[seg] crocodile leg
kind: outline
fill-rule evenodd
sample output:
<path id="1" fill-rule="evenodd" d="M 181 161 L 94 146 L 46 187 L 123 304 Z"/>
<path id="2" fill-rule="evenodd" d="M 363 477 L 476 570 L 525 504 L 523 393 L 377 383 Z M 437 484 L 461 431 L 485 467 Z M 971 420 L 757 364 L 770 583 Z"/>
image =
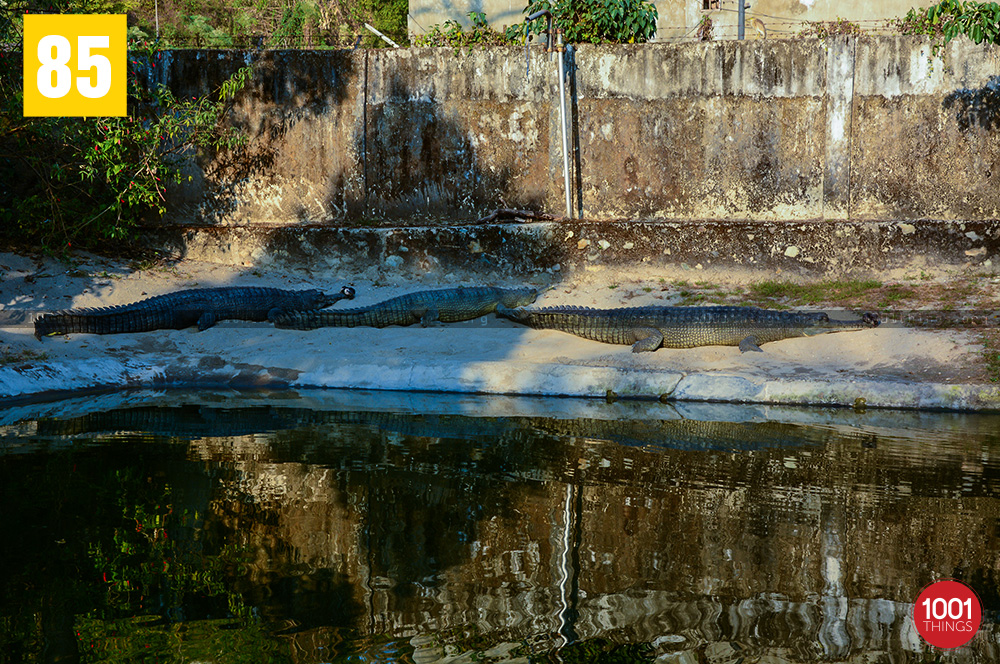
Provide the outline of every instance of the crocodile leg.
<path id="1" fill-rule="evenodd" d="M 197 322 L 197 327 L 199 331 L 203 331 L 212 327 L 216 324 L 217 318 L 214 313 L 206 311 L 199 316 Z"/>
<path id="2" fill-rule="evenodd" d="M 741 340 L 739 344 L 739 348 L 741 352 L 755 351 L 756 352 L 765 352 L 760 347 L 757 340 L 754 336 L 750 335 Z"/>
<path id="3" fill-rule="evenodd" d="M 413 311 L 414 315 L 418 317 L 422 327 L 441 326 L 440 315 L 439 311 L 436 306 L 429 306 L 422 311 L 416 310 Z"/>
<path id="4" fill-rule="evenodd" d="M 632 347 L 632 353 L 645 352 L 652 352 L 660 348 L 664 340 L 663 334 L 657 328 L 633 328 L 630 332 L 632 337 L 636 340 Z"/>

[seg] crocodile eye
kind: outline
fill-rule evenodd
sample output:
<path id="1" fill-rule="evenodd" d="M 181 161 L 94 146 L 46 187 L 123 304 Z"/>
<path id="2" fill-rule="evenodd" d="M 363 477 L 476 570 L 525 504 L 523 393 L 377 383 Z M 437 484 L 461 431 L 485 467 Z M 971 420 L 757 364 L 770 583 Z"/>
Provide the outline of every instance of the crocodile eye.
<path id="1" fill-rule="evenodd" d="M 341 288 L 341 292 L 345 297 L 349 299 L 353 299 L 356 293 L 355 289 L 349 286 L 345 286 Z"/>

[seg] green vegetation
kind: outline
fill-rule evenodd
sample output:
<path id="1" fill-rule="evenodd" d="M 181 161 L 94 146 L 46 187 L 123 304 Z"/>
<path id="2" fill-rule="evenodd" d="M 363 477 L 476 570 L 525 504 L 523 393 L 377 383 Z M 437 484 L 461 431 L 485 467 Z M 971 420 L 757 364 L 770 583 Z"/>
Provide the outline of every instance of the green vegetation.
<path id="1" fill-rule="evenodd" d="M 500 45 L 514 43 L 523 43 L 524 31 L 520 25 L 509 26 L 504 32 L 500 32 L 490 27 L 484 14 L 480 12 L 472 12 L 468 14 L 472 23 L 472 27 L 466 31 L 458 21 L 448 20 L 442 25 L 434 25 L 426 34 L 414 36 L 413 46 L 450 46 L 457 50 L 479 46 Z"/>
<path id="2" fill-rule="evenodd" d="M 49 358 L 47 353 L 34 351 L 29 349 L 18 351 L 13 351 L 6 349 L 0 350 L 0 365 L 16 364 L 34 361 L 43 361 Z"/>
<path id="3" fill-rule="evenodd" d="M 880 302 L 880 306 L 890 306 L 899 302 L 917 297 L 917 292 L 911 288 L 898 284 L 893 284 L 886 287 L 882 294 L 882 298 Z"/>
<path id="4" fill-rule="evenodd" d="M 164 624 L 155 618 L 133 617 L 104 620 L 85 615 L 77 618 L 74 625 L 81 643 L 89 645 L 86 651 L 87 658 L 82 661 L 110 664 L 129 664 L 137 662 L 213 662 L 219 664 L 290 664 L 297 659 L 276 647 L 273 635 L 260 622 L 236 623 L 230 619 L 199 620 L 181 624 Z M 168 652 L 174 659 L 162 658 Z"/>
<path id="5" fill-rule="evenodd" d="M 944 44 L 958 36 L 963 34 L 978 44 L 983 42 L 1000 43 L 1000 4 L 994 2 L 982 3 L 971 0 L 943 0 L 939 4 L 924 8 L 912 8 L 903 19 L 899 20 L 896 27 L 902 34 L 923 35 L 931 37 L 933 44 L 933 53 L 937 55 Z"/>
<path id="6" fill-rule="evenodd" d="M 785 308 L 806 305 L 825 305 L 891 308 L 901 303 L 915 301 L 922 307 L 933 301 L 937 307 L 946 309 L 956 301 L 985 306 L 990 306 L 977 300 L 990 289 L 988 285 L 976 280 L 943 286 L 933 285 L 914 286 L 903 283 L 886 284 L 874 279 L 855 279 L 851 280 L 830 280 L 803 284 L 779 280 L 767 280 L 744 287 L 727 287 L 702 280 L 691 283 L 683 280 L 673 283 L 678 297 L 673 303 L 679 305 L 708 304 L 744 304 L 774 308 Z M 924 273 L 919 279 L 926 281 L 929 277 Z"/>
<path id="7" fill-rule="evenodd" d="M 72 247 L 118 249 L 139 221 L 164 212 L 165 187 L 182 182 L 182 165 L 188 159 L 236 149 L 246 143 L 246 136 L 222 123 L 237 96 L 253 75 L 249 67 L 240 70 L 210 96 L 178 100 L 168 88 L 147 86 L 141 72 L 158 63 L 159 51 L 145 43 L 130 43 L 128 85 L 129 115 L 125 117 L 91 118 L 23 117 L 21 58 L 0 57 L 0 201 L 0 239 L 58 254 Z M 20 40 L 22 12 L 29 3 L 0 6 L 0 42 Z M 71 0 L 59 6 L 66 13 L 93 11 L 94 5 L 86 0 Z M 126 5 L 105 3 L 102 11 L 122 11 Z"/>
<path id="8" fill-rule="evenodd" d="M 370 47 L 384 47 L 386 43 L 362 26 L 369 23 L 398 43 L 407 46 L 407 0 L 241 0 L 186 0 L 182 3 L 159 3 L 158 9 L 152 0 L 128 0 L 127 7 L 136 24 L 132 29 L 136 37 L 154 39 L 158 33 L 163 47 L 253 48 L 258 47 L 281 48 L 333 48 L 353 46 L 357 37 L 361 36 L 363 45 Z"/>
<path id="9" fill-rule="evenodd" d="M 808 284 L 797 284 L 785 281 L 766 281 L 750 286 L 749 292 L 752 297 L 770 300 L 783 300 L 791 306 L 806 304 L 811 305 L 829 303 L 858 306 L 862 303 L 871 303 L 881 307 L 890 307 L 903 301 L 919 297 L 919 293 L 910 287 L 899 284 L 884 284 L 876 280 L 841 280 L 825 281 Z"/>
<path id="10" fill-rule="evenodd" d="M 204 517 L 178 502 L 169 483 L 150 458 L 184 460 L 186 446 L 165 444 L 146 437 L 121 447 L 122 453 L 111 462 L 86 445 L 69 445 L 56 452 L 28 456 L 0 466 L 0 498 L 20 508 L 0 515 L 0 527 L 19 534 L 17 545 L 5 547 L 0 555 L 0 588 L 6 601 L 0 604 L 0 651 L 15 661 L 44 661 L 43 649 L 77 650 L 83 661 L 127 662 L 150 661 L 150 653 L 176 652 L 179 661 L 241 662 L 239 653 L 253 653 L 258 657 L 265 651 L 246 646 L 269 636 L 235 587 L 246 573 L 247 553 L 229 545 L 209 546 L 191 536 Z M 209 607 L 222 621 L 175 623 L 191 607 Z M 45 625 L 50 620 L 68 620 L 65 632 L 54 634 Z M 194 628 L 211 634 L 192 634 Z"/>
<path id="11" fill-rule="evenodd" d="M 679 281 L 675 284 L 679 290 L 677 294 L 679 298 L 674 304 L 680 306 L 702 305 L 709 304 L 728 304 L 731 296 L 739 296 L 738 292 L 729 290 L 722 286 L 705 280 L 697 280 L 692 287 L 687 281 Z"/>
<path id="12" fill-rule="evenodd" d="M 657 11 L 655 5 L 645 0 L 534 0 L 524 11 L 526 15 L 545 9 L 550 11 L 558 24 L 564 31 L 564 40 L 574 43 L 642 43 L 652 38 L 656 31 Z M 544 28 L 545 19 L 539 19 L 534 28 L 536 33 Z"/>
<path id="13" fill-rule="evenodd" d="M 955 312 L 962 309 L 995 311 L 997 304 L 995 289 L 996 278 L 972 275 L 952 279 L 945 283 L 926 283 L 933 277 L 922 272 L 897 283 L 885 283 L 872 279 L 830 280 L 803 284 L 779 280 L 769 280 L 743 286 L 726 286 L 702 280 L 691 283 L 685 280 L 674 281 L 673 288 L 661 288 L 675 292 L 668 302 L 673 305 L 684 306 L 714 304 L 758 306 L 773 309 L 784 309 L 800 307 L 844 307 L 852 309 L 899 310 L 928 314 L 910 322 L 921 327 L 949 327 L 962 322 L 962 316 L 943 315 L 939 312 Z M 994 333 L 998 319 L 995 314 L 985 329 L 992 335 L 988 348 L 1000 349 L 1000 336 Z M 983 326 L 981 319 L 976 325 Z"/>
<path id="14" fill-rule="evenodd" d="M 697 41 L 713 41 L 714 38 L 713 33 L 713 22 L 709 15 L 704 14 L 698 24 L 698 28 L 695 34 Z"/>
<path id="15" fill-rule="evenodd" d="M 171 32 L 176 36 L 180 30 L 184 31 L 189 42 L 195 46 L 207 48 L 227 48 L 233 46 L 233 39 L 231 35 L 222 30 L 213 27 L 209 22 L 208 17 L 198 14 L 180 16 L 180 26 L 175 26 Z M 146 36 L 132 34 L 141 38 Z"/>
<path id="16" fill-rule="evenodd" d="M 995 329 L 990 333 L 984 333 L 982 340 L 984 349 L 983 354 L 985 369 L 988 377 L 991 382 L 1000 382 L 1000 334 Z"/>
<path id="17" fill-rule="evenodd" d="M 655 34 L 657 15 L 655 5 L 644 0 L 534 0 L 523 11 L 528 15 L 543 9 L 548 9 L 564 32 L 565 41 L 575 43 L 635 43 L 646 42 Z M 524 44 L 524 23 L 508 26 L 501 32 L 489 26 L 484 12 L 470 12 L 471 28 L 466 29 L 456 20 L 448 20 L 442 25 L 433 25 L 426 34 L 416 36 L 413 41 L 414 46 L 449 46 L 456 49 L 508 44 Z M 544 18 L 535 21 L 531 28 L 538 35 L 547 26 Z"/>
<path id="18" fill-rule="evenodd" d="M 792 304 L 815 304 L 824 302 L 849 300 L 856 299 L 870 291 L 881 288 L 883 283 L 875 280 L 834 280 L 801 285 L 786 281 L 766 281 L 751 285 L 749 289 L 751 295 L 760 298 L 784 298 L 790 300 Z"/>

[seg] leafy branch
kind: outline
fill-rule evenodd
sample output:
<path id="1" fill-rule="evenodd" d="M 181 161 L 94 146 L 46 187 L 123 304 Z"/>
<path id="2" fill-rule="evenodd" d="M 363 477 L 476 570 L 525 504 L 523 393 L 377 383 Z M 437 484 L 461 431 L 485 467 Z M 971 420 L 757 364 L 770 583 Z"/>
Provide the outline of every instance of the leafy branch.
<path id="1" fill-rule="evenodd" d="M 523 11 L 529 15 L 543 9 L 548 9 L 564 32 L 566 41 L 576 43 L 641 43 L 649 41 L 656 33 L 657 10 L 654 4 L 645 0 L 533 0 Z"/>
<path id="2" fill-rule="evenodd" d="M 981 3 L 970 0 L 943 0 L 939 4 L 924 8 L 912 8 L 904 18 L 897 21 L 896 27 L 902 34 L 930 36 L 932 43 L 932 54 L 937 56 L 945 44 L 960 35 L 964 35 L 977 44 L 985 42 L 1000 43 L 1000 4 L 995 2 Z"/>
<path id="3" fill-rule="evenodd" d="M 146 83 L 142 74 L 162 61 L 160 52 L 147 42 L 130 42 L 128 83 L 129 115 L 125 117 L 83 118 L 39 118 L 22 116 L 21 68 L 0 53 L 0 91 L 4 92 L 0 108 L 0 232 L 9 240 L 55 252 L 75 246 L 95 247 L 113 240 L 118 247 L 141 219 L 166 212 L 166 186 L 181 183 L 183 163 L 200 154 L 233 150 L 246 144 L 247 137 L 224 122 L 237 98 L 254 73 L 250 66 L 240 69 L 211 94 L 199 98 L 179 99 L 167 88 Z"/>

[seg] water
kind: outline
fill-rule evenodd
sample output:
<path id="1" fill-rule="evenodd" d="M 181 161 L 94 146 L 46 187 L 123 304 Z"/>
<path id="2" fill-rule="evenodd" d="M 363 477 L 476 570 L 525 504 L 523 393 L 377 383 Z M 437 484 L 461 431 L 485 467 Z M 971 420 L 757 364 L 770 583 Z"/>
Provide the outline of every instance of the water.
<path id="1" fill-rule="evenodd" d="M 96 396 L 0 410 L 0 661 L 215 662 L 624 662 L 997 661 L 1000 557 L 1000 420 L 998 416 L 455 396 L 316 391 L 303 393 L 147 392 Z M 984 604 L 984 626 L 967 647 L 941 652 L 921 642 L 910 617 L 918 591 L 939 577 L 961 578 L 975 588 Z"/>

